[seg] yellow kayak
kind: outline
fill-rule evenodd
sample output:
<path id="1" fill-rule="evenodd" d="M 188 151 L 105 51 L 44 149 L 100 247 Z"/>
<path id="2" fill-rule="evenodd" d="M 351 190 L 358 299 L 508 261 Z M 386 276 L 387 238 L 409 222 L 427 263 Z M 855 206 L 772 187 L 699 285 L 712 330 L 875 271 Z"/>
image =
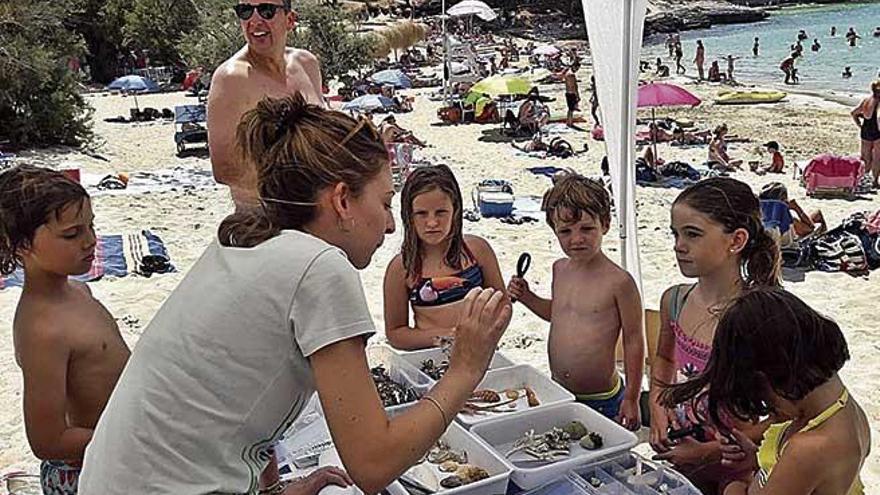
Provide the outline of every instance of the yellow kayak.
<path id="1" fill-rule="evenodd" d="M 719 93 L 715 101 L 716 104 L 747 104 L 774 103 L 784 99 L 788 94 L 780 91 L 725 91 Z"/>

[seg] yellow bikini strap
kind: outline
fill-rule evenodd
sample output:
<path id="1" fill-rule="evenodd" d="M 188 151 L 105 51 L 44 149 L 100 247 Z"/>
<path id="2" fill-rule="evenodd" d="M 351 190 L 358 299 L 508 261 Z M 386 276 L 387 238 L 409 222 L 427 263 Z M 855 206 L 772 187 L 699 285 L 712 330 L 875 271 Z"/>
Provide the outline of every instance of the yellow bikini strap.
<path id="1" fill-rule="evenodd" d="M 823 423 L 842 409 L 847 405 L 849 397 L 847 389 L 844 389 L 839 399 L 838 399 L 833 403 L 824 411 L 808 422 L 806 426 L 799 431 L 803 432 L 814 429 Z"/>

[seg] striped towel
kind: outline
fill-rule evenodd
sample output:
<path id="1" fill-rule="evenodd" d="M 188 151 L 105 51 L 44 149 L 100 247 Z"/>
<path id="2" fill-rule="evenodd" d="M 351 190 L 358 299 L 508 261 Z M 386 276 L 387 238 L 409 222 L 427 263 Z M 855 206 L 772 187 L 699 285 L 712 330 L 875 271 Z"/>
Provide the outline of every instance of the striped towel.
<path id="1" fill-rule="evenodd" d="M 89 272 L 70 278 L 83 282 L 88 282 L 100 279 L 104 277 L 124 277 L 131 273 L 148 277 L 155 273 L 167 273 L 175 271 L 163 242 L 159 237 L 146 229 L 138 233 L 102 235 L 97 236 L 95 252 L 95 259 Z M 0 277 L 0 289 L 11 287 L 22 286 L 24 282 L 24 273 L 21 268 L 7 277 Z"/>

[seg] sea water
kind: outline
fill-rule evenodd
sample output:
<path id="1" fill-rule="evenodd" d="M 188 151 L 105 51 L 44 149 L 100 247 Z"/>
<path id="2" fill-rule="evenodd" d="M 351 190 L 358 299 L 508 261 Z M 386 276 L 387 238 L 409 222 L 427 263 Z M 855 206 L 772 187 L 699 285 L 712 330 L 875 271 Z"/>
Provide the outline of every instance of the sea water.
<path id="1" fill-rule="evenodd" d="M 740 58 L 735 61 L 734 79 L 767 87 L 783 87 L 784 74 L 779 68 L 781 61 L 788 56 L 800 30 L 804 29 L 809 37 L 803 41 L 803 57 L 796 62 L 800 84 L 788 89 L 844 96 L 868 96 L 870 82 L 877 79 L 880 68 L 880 38 L 872 35 L 880 23 L 880 2 L 872 2 L 786 8 L 773 11 L 767 20 L 756 23 L 718 26 L 703 30 L 685 31 L 680 34 L 684 52 L 682 62 L 689 76 L 696 76 L 696 68 L 693 63 L 696 47 L 696 40 L 701 39 L 706 47 L 706 72 L 712 61 L 717 60 L 722 73 L 726 73 L 727 63 L 723 58 L 729 54 Z M 646 37 L 641 59 L 650 62 L 652 71 L 657 56 L 661 56 L 664 64 L 669 66 L 671 74 L 675 74 L 675 62 L 668 55 L 664 45 L 666 34 Z M 850 47 L 844 35 L 852 26 L 861 37 L 855 47 Z M 752 56 L 752 47 L 756 35 L 760 43 L 759 57 Z M 844 66 L 850 66 L 853 76 L 849 79 L 841 78 Z M 821 49 L 817 52 L 810 51 L 814 39 L 818 39 Z M 832 25 L 837 27 L 837 34 L 833 38 L 830 33 Z"/>

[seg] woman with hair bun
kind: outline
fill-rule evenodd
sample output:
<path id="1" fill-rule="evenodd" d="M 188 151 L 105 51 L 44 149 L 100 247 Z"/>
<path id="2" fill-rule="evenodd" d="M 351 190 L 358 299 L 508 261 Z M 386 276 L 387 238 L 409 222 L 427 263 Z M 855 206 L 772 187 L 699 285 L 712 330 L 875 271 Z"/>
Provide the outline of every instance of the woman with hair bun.
<path id="1" fill-rule="evenodd" d="M 482 377 L 512 312 L 503 292 L 476 288 L 465 297 L 448 373 L 406 412 L 389 419 L 373 384 L 365 353 L 365 342 L 375 331 L 357 269 L 366 267 L 386 235 L 395 229 L 390 207 L 394 193 L 389 162 L 381 138 L 371 123 L 308 103 L 298 94 L 282 99 L 265 98 L 242 118 L 236 133 L 240 152 L 258 166 L 260 207 L 233 214 L 221 223 L 218 235 L 147 326 L 108 403 L 87 450 L 80 485 L 80 494 L 131 494 L 283 493 L 277 486 L 260 482 L 260 473 L 274 462 L 271 447 L 301 413 L 313 392 L 317 391 L 336 448 L 351 479 L 363 492 L 374 495 L 418 461 L 446 430 Z M 293 485 L 283 490 L 284 494 L 302 493 Z"/>

